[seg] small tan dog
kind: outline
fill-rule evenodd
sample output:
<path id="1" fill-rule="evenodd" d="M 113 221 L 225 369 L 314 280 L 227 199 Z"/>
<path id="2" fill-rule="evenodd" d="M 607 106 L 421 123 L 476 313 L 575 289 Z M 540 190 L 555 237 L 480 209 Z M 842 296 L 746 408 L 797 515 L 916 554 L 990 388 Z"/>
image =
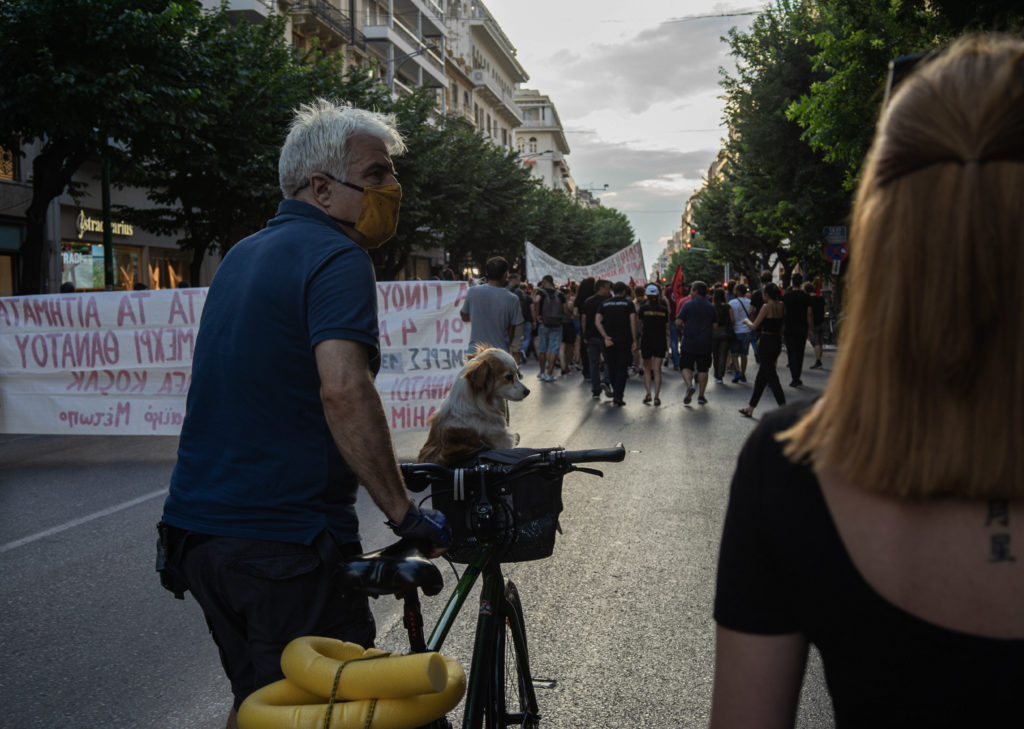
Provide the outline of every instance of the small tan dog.
<path id="1" fill-rule="evenodd" d="M 529 394 L 529 389 L 523 384 L 515 359 L 506 351 L 485 345 L 478 345 L 459 374 L 441 408 L 430 417 L 430 428 L 427 439 L 417 458 L 419 462 L 450 466 L 468 454 L 483 448 L 512 448 L 518 441 L 518 435 L 510 432 L 507 426 L 507 401 L 521 401 Z"/>

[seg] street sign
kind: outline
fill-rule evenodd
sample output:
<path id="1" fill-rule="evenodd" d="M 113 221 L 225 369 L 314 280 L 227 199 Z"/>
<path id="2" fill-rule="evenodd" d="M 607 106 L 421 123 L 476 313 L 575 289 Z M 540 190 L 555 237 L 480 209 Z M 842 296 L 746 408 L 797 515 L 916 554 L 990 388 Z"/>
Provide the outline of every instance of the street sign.
<path id="1" fill-rule="evenodd" d="M 829 243 L 847 243 L 847 226 L 828 226 L 823 229 L 823 233 L 825 240 Z"/>
<path id="2" fill-rule="evenodd" d="M 845 243 L 834 243 L 830 242 L 823 247 L 823 251 L 825 258 L 831 261 L 843 261 L 847 256 L 847 249 Z"/>
<path id="3" fill-rule="evenodd" d="M 832 265 L 832 275 L 839 275 L 840 273 L 842 262 L 838 259 L 834 259 Z"/>

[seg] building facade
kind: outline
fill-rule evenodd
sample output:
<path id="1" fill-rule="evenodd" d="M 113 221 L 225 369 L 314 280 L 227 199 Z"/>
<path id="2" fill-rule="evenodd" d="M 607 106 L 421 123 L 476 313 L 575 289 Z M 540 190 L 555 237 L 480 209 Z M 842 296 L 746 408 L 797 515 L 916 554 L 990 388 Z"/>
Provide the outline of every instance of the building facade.
<path id="1" fill-rule="evenodd" d="M 526 82 L 529 76 L 516 57 L 517 50 L 485 5 L 478 0 L 448 0 L 448 40 L 451 51 L 448 66 L 451 70 L 448 82 L 449 111 L 468 120 L 476 130 L 500 147 L 512 150 L 515 144 L 515 131 L 523 124 L 523 114 L 514 97 L 520 84 Z"/>
<path id="2" fill-rule="evenodd" d="M 533 174 L 549 188 L 562 191 L 575 197 L 578 191 L 570 172 L 567 159 L 570 149 L 556 108 L 550 97 L 532 89 L 519 89 L 514 97 L 523 114 L 523 123 L 515 132 L 516 148 L 526 164 L 530 166 Z"/>

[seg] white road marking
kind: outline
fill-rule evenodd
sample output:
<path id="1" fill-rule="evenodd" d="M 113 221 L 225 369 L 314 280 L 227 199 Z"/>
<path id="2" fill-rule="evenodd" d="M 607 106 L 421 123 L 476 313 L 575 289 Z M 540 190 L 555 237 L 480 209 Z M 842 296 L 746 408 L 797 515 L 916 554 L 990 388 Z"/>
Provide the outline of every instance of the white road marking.
<path id="1" fill-rule="evenodd" d="M 4 544 L 0 546 L 0 553 L 8 551 L 67 530 L 80 525 L 115 513 L 155 498 L 159 496 L 166 496 L 168 490 L 164 488 L 107 508 L 23 538 Z"/>

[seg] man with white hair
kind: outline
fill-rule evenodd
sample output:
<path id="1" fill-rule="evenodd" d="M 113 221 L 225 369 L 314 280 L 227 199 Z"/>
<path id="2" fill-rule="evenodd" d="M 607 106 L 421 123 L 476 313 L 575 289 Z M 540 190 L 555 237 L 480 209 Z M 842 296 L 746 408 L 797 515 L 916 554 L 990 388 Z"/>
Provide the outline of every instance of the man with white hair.
<path id="1" fill-rule="evenodd" d="M 227 725 L 235 726 L 235 711 L 248 694 L 281 677 L 280 654 L 286 642 L 302 634 L 328 636 L 370 646 L 376 630 L 365 596 L 346 593 L 333 579 L 337 561 L 361 553 L 355 503 L 358 484 L 363 484 L 396 533 L 444 546 L 451 535 L 441 513 L 415 507 L 406 489 L 396 460 L 384 410 L 373 381 L 380 364 L 374 270 L 367 249 L 381 245 L 395 233 L 401 194 L 391 157 L 406 150 L 392 117 L 319 100 L 297 111 L 279 158 L 279 177 L 284 200 L 265 229 L 241 241 L 227 253 L 209 289 L 196 342 L 192 377 L 178 453 L 160 530 L 167 560 L 161 579 L 178 596 L 189 589 L 203 610 L 232 687 L 235 703 Z"/>

